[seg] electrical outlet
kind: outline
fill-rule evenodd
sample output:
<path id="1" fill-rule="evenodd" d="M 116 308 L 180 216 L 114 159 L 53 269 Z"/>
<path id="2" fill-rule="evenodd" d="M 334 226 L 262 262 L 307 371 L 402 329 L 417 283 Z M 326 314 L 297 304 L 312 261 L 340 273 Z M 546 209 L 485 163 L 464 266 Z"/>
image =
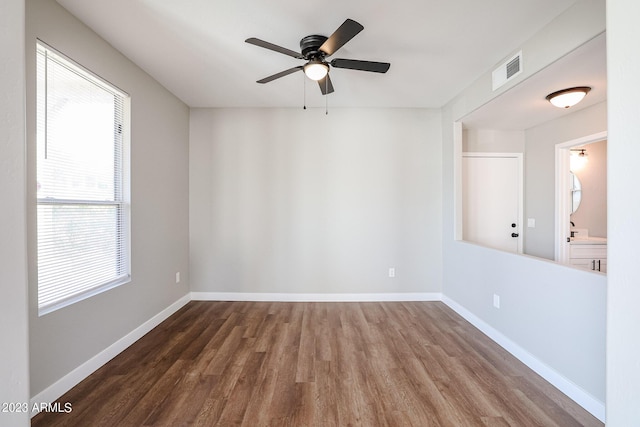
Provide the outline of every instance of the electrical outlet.
<path id="1" fill-rule="evenodd" d="M 493 306 L 498 309 L 500 308 L 500 296 L 496 294 L 494 294 L 493 297 Z"/>
<path id="2" fill-rule="evenodd" d="M 180 272 L 176 272 L 175 277 L 175 282 L 176 284 L 180 283 Z"/>
<path id="3" fill-rule="evenodd" d="M 394 267 L 390 267 L 388 271 L 388 275 L 390 278 L 394 278 L 395 276 L 395 269 Z"/>

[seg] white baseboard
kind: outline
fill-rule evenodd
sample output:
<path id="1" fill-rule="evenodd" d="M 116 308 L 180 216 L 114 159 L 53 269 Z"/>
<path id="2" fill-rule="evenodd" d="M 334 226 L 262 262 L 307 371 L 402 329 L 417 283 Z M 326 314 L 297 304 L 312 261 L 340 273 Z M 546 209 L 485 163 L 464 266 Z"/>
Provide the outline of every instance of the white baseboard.
<path id="1" fill-rule="evenodd" d="M 442 301 L 466 320 L 481 331 L 491 339 L 542 377 L 575 402 L 601 421 L 605 423 L 605 404 L 591 395 L 525 350 L 488 324 L 459 304 L 443 294 Z"/>
<path id="2" fill-rule="evenodd" d="M 271 293 L 199 292 L 191 292 L 191 299 L 201 301 L 254 301 L 277 302 L 388 302 L 411 301 L 442 301 L 442 293 L 344 293 L 329 294 L 307 293 Z"/>
<path id="3" fill-rule="evenodd" d="M 187 294 L 144 323 L 69 373 L 35 396 L 30 401 L 30 408 L 38 407 L 42 404 L 49 404 L 54 402 L 68 391 L 101 367 L 127 348 L 185 305 L 191 300 L 190 294 Z M 31 417 L 37 414 L 37 411 L 31 413 Z"/>
<path id="4" fill-rule="evenodd" d="M 545 364 L 459 304 L 441 293 L 367 293 L 323 294 L 255 293 L 193 292 L 184 296 L 125 336 L 57 381 L 30 400 L 30 408 L 43 404 L 50 404 L 135 342 L 189 302 L 193 300 L 202 301 L 259 301 L 282 302 L 387 302 L 410 301 L 441 301 L 526 365 L 601 421 L 605 420 L 605 404 L 598 400 Z M 32 418 L 37 412 L 31 414 Z"/>

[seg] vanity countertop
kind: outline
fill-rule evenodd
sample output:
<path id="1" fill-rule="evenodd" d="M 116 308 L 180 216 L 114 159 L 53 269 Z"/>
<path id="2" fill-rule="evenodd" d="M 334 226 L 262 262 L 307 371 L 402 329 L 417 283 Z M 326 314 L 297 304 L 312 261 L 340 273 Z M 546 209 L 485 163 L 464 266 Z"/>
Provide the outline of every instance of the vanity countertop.
<path id="1" fill-rule="evenodd" d="M 572 238 L 570 242 L 571 245 L 606 245 L 607 243 L 607 238 L 601 237 L 588 237 L 584 238 Z"/>

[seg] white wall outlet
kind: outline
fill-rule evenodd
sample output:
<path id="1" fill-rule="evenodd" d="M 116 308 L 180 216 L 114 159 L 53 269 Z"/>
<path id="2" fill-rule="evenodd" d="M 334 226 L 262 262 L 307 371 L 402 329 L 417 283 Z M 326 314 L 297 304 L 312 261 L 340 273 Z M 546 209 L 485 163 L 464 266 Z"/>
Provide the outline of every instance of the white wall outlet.
<path id="1" fill-rule="evenodd" d="M 180 283 L 180 272 L 176 272 L 175 276 L 175 280 L 176 284 L 179 283 Z"/>
<path id="2" fill-rule="evenodd" d="M 395 269 L 394 267 L 390 267 L 388 270 L 388 277 L 393 278 L 395 277 L 396 271 L 395 273 Z"/>
<path id="3" fill-rule="evenodd" d="M 494 307 L 499 309 L 500 307 L 500 296 L 496 294 L 494 294 L 493 297 L 493 305 Z"/>

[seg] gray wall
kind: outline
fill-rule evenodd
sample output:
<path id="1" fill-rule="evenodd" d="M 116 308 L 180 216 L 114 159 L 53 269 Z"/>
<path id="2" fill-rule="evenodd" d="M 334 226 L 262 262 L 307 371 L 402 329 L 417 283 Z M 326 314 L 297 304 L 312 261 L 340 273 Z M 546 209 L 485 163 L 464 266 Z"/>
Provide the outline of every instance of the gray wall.
<path id="1" fill-rule="evenodd" d="M 29 213 L 28 219 L 30 254 L 29 262 L 31 395 L 35 395 L 166 308 L 188 292 L 188 124 L 189 110 L 185 105 L 52 0 L 27 0 L 26 16 L 27 118 Z M 41 317 L 37 316 L 37 291 L 35 261 L 35 104 L 35 47 L 36 37 L 123 89 L 131 95 L 132 121 L 131 142 L 132 282 Z M 182 274 L 181 284 L 175 284 L 175 274 L 179 270 Z"/>
<path id="2" fill-rule="evenodd" d="M 320 109 L 196 109 L 191 112 L 190 166 L 191 286 L 195 292 L 294 293 L 378 293 L 441 292 L 441 281 L 441 121 L 439 111 L 412 109 L 330 109 L 328 116 Z M 396 278 L 388 278 L 388 267 L 396 267 Z"/>
<path id="3" fill-rule="evenodd" d="M 0 196 L 3 205 L 0 211 L 0 286 L 2 293 L 0 300 L 0 332 L 2 336 L 2 349 L 0 353 L 0 402 L 29 402 L 28 339 L 26 242 L 25 133 L 24 98 L 25 88 L 24 65 L 24 0 L 3 0 L 0 4 L 0 50 L 2 54 L 0 65 Z M 29 412 L 0 413 L 0 425 L 7 426 L 29 425 Z"/>
<path id="4" fill-rule="evenodd" d="M 482 152 L 505 153 L 523 153 L 525 150 L 525 136 L 524 131 L 483 129 L 465 129 L 463 132 L 463 152 Z"/>
<path id="5" fill-rule="evenodd" d="M 454 140 L 453 123 L 497 95 L 491 91 L 491 75 L 489 71 L 443 109 L 443 183 L 444 207 L 443 220 L 444 294 L 528 352 L 562 377 L 566 379 L 600 402 L 601 408 L 605 398 L 605 330 L 606 278 L 536 258 L 510 254 L 454 240 Z M 525 61 L 523 74 L 512 85 L 529 76 L 605 30 L 604 0 L 580 1 L 560 16 L 522 46 Z M 501 309 L 495 309 L 492 305 L 493 293 L 501 295 Z"/>
<path id="6" fill-rule="evenodd" d="M 636 404 L 640 391 L 640 370 L 637 365 L 640 343 L 632 338 L 635 325 L 640 324 L 640 312 L 637 308 L 640 292 L 637 282 L 638 243 L 640 235 L 637 219 L 640 215 L 640 199 L 627 197 L 627 193 L 634 193 L 640 177 L 636 159 L 640 156 L 640 145 L 636 144 L 640 134 L 640 124 L 636 119 L 640 114 L 640 90 L 635 83 L 640 72 L 640 61 L 637 56 L 629 55 L 630 41 L 640 37 L 636 18 L 640 13 L 640 5 L 634 0 L 607 0 L 609 90 L 609 211 L 609 253 L 614 257 L 609 265 L 607 368 L 607 424 L 612 427 L 634 425 L 640 423 L 640 406 Z M 23 172 L 24 156 L 20 126 L 22 111 L 21 53 L 17 47 L 22 44 L 22 0 L 3 0 L 0 7 L 0 22 L 3 36 L 0 40 L 4 55 L 0 70 L 0 123 L 3 130 L 3 139 L 0 144 L 2 166 L 0 173 L 4 185 L 0 187 L 3 200 L 15 203 L 14 213 L 2 212 L 9 221 L 0 244 L 4 261 L 0 270 L 4 294 L 1 312 L 4 338 L 7 345 L 0 354 L 1 382 L 12 386 L 0 388 L 3 401 L 24 401 L 29 376 L 25 371 L 27 337 L 23 325 L 25 315 L 24 302 L 25 277 L 23 260 L 19 253 L 24 246 L 24 217 L 21 206 L 25 198 Z M 491 95 L 480 87 L 474 87 L 458 105 L 446 107 L 444 117 L 445 151 L 443 157 L 445 163 L 444 180 L 445 211 L 449 216 L 444 218 L 445 282 L 445 289 L 454 292 L 459 286 L 450 275 L 459 260 L 472 259 L 476 255 L 469 246 L 453 240 L 453 191 L 451 140 L 451 119 L 460 117 L 459 112 L 468 110 L 463 106 L 479 105 Z M 25 417 L 8 418 L 3 414 L 2 423 L 9 425 L 29 425 Z M 500 255 L 485 249 L 480 250 L 494 264 Z M 554 274 L 547 268 L 537 276 L 546 282 Z M 507 285 L 524 276 L 521 272 L 508 275 Z M 478 280 L 467 278 L 468 283 L 476 284 L 485 280 L 488 274 L 483 273 Z M 477 305 L 469 304 L 478 315 L 488 318 Z M 530 274 L 532 261 L 524 261 Z M 508 319 L 492 322 L 501 325 Z M 560 50 L 567 49 L 566 44 L 561 43 Z M 461 291 L 472 292 L 473 286 Z M 584 36 L 584 31 L 577 31 L 578 35 Z M 486 82 L 490 75 L 480 79 Z"/>
<path id="7" fill-rule="evenodd" d="M 637 329 L 640 324 L 640 311 L 638 307 L 640 292 L 638 268 L 640 232 L 638 221 L 640 217 L 640 200 L 637 196 L 640 179 L 640 169 L 637 162 L 640 157 L 640 102 L 640 89 L 637 85 L 637 79 L 640 74 L 640 57 L 628 54 L 640 38 L 640 31 L 637 20 L 640 15 L 640 4 L 635 0 L 607 0 L 607 48 L 609 128 L 608 151 L 608 248 L 611 259 L 608 263 L 609 288 L 607 314 L 607 426 L 614 427 L 640 425 L 640 406 L 638 402 L 640 394 L 640 368 L 638 364 L 640 342 L 637 338 Z"/>
<path id="8" fill-rule="evenodd" d="M 542 124 L 526 130 L 525 178 L 525 218 L 534 218 L 536 222 L 536 228 L 525 228 L 525 246 L 524 250 L 527 254 L 553 260 L 555 251 L 555 146 L 561 143 L 607 130 L 607 103 L 603 102 L 557 119 Z M 576 227 L 582 228 L 577 222 Z"/>
<path id="9" fill-rule="evenodd" d="M 523 252 L 528 255 L 554 260 L 555 256 L 555 146 L 559 143 L 607 130 L 607 110 L 606 101 L 593 106 L 522 131 L 511 131 L 484 129 L 465 129 L 463 135 L 463 151 L 480 152 L 520 152 L 524 153 L 524 239 Z M 586 228 L 585 223 L 593 226 L 593 236 L 606 237 L 606 193 L 603 204 L 602 199 L 594 200 L 592 196 L 576 216 L 580 217 L 589 216 L 580 225 L 576 223 L 576 227 Z M 594 171 L 594 181 L 600 176 L 600 191 L 606 184 L 606 170 Z M 528 217 L 536 220 L 535 228 L 526 227 Z M 590 216 L 596 217 L 591 221 Z"/>

